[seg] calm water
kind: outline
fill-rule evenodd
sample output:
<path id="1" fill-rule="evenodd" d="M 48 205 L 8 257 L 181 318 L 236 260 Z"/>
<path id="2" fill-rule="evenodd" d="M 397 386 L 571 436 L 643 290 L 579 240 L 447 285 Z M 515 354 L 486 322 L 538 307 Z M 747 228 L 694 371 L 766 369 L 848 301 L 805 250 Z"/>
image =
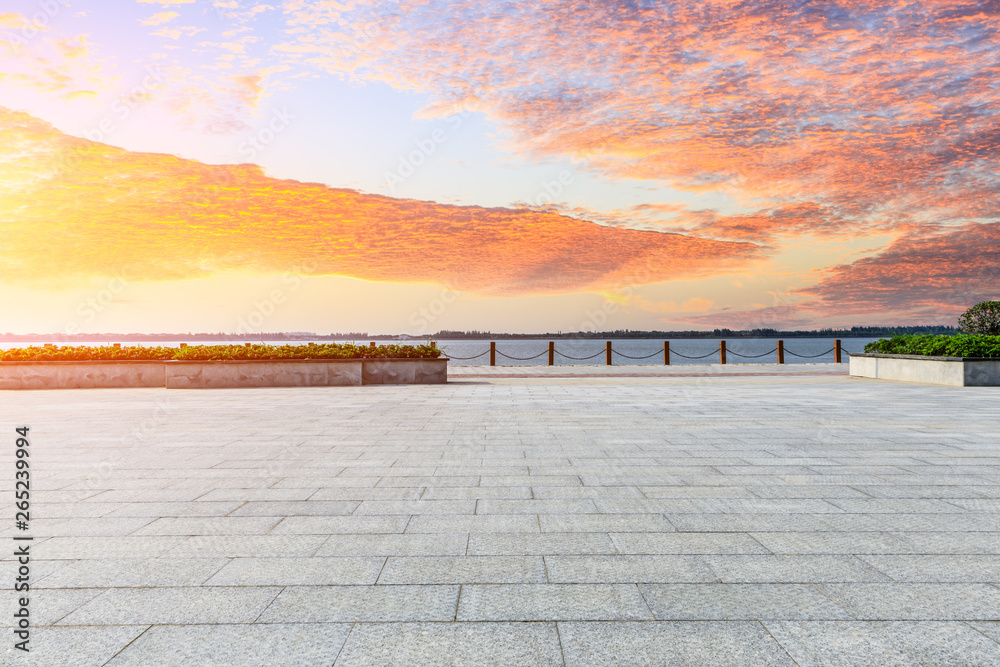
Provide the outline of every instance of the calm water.
<path id="1" fill-rule="evenodd" d="M 612 341 L 614 365 L 659 365 L 663 363 L 662 349 L 663 341 L 656 339 L 621 339 Z M 547 365 L 548 340 L 499 340 L 497 344 L 497 365 Z M 555 365 L 605 364 L 605 342 L 600 340 L 564 340 L 555 340 Z M 832 350 L 834 343 L 832 338 L 785 338 L 785 363 L 830 363 L 834 361 Z M 718 363 L 718 340 L 714 339 L 670 339 L 671 364 L 707 364 Z M 776 363 L 776 339 L 727 339 L 727 363 Z M 489 341 L 463 341 L 439 340 L 438 345 L 452 360 L 452 365 L 489 365 Z M 877 338 L 844 338 L 841 347 L 846 353 L 863 351 L 864 345 Z M 42 343 L 0 342 L 0 350 Z M 141 343 L 152 346 L 179 346 L 181 341 Z M 234 341 L 204 341 L 189 344 L 240 344 Z M 301 342 L 269 341 L 273 345 L 296 344 Z M 567 357 L 588 357 L 594 355 L 590 360 L 575 360 Z M 820 355 L 814 358 L 797 358 L 793 353 L 805 356 Z M 86 342 L 79 345 L 100 345 L 104 342 Z M 419 344 L 424 341 L 408 340 L 401 343 Z M 477 359 L 458 359 L 482 354 Z M 703 358 L 686 360 L 681 355 Z M 644 359 L 631 359 L 621 355 L 632 357 L 649 357 Z M 367 340 L 351 341 L 365 345 Z M 126 346 L 140 344 L 125 342 Z M 847 361 L 849 355 L 845 354 L 843 360 Z M 529 360 L 524 359 L 533 356 L 537 358 Z M 502 355 L 519 358 L 510 359 Z M 382 343 L 393 341 L 376 341 Z"/>
<path id="2" fill-rule="evenodd" d="M 663 341 L 656 339 L 621 339 L 612 341 L 614 365 L 663 365 Z M 547 365 L 548 340 L 499 340 L 497 344 L 497 365 Z M 605 340 L 555 340 L 555 365 L 594 364 L 605 365 Z M 794 338 L 784 340 L 785 363 L 833 363 L 834 338 Z M 727 363 L 776 363 L 777 339 L 727 339 Z M 671 364 L 710 364 L 719 362 L 717 339 L 670 339 Z M 453 358 L 452 365 L 489 365 L 489 341 L 454 341 L 442 340 L 437 343 L 448 356 Z M 847 352 L 862 352 L 865 344 L 878 338 L 844 338 L 841 349 Z M 502 354 L 523 359 L 536 355 L 536 359 L 525 361 L 505 358 Z M 792 352 L 802 355 L 821 355 L 815 358 L 801 358 L 794 356 Z M 573 360 L 561 355 L 580 358 L 597 355 L 588 360 Z M 486 352 L 476 359 L 461 360 L 457 357 L 469 357 Z M 749 356 L 764 355 L 757 358 L 741 358 L 738 354 Z M 650 357 L 645 359 L 630 359 L 621 355 L 633 357 Z M 681 355 L 704 358 L 698 359 L 685 359 Z M 842 360 L 846 362 L 849 357 L 845 353 Z"/>

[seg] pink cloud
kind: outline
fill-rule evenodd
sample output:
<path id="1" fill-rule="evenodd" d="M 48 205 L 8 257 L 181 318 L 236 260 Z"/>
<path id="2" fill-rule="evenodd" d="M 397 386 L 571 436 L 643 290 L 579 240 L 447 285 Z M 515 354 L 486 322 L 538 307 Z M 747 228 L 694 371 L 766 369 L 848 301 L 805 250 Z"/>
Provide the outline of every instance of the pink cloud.
<path id="1" fill-rule="evenodd" d="M 984 300 L 1000 300 L 1000 223 L 972 223 L 955 228 L 940 229 L 932 233 L 918 232 L 900 238 L 876 255 L 820 271 L 817 285 L 794 290 L 783 303 L 781 298 L 775 305 L 750 310 L 723 312 L 688 318 L 689 322 L 698 325 L 737 328 L 777 328 L 856 324 L 860 322 L 911 324 L 955 324 L 957 316 L 970 306 Z"/>
<path id="2" fill-rule="evenodd" d="M 507 130 L 512 150 L 541 159 L 572 157 L 609 176 L 664 181 L 676 187 L 726 192 L 760 211 L 747 219 L 721 220 L 704 231 L 723 236 L 760 239 L 773 229 L 794 233 L 881 229 L 897 224 L 965 220 L 998 211 L 998 180 L 990 164 L 998 150 L 1000 51 L 996 50 L 1000 13 L 981 3 L 944 0 L 893 3 L 835 0 L 821 5 L 772 0 L 752 4 L 707 2 L 596 3 L 585 0 L 496 4 L 468 1 L 445 3 L 346 3 L 341 10 L 304 3 L 289 5 L 289 25 L 301 31 L 281 47 L 286 56 L 303 63 L 428 94 L 428 111 L 460 107 L 481 110 Z M 788 215 L 807 204 L 813 213 Z"/>

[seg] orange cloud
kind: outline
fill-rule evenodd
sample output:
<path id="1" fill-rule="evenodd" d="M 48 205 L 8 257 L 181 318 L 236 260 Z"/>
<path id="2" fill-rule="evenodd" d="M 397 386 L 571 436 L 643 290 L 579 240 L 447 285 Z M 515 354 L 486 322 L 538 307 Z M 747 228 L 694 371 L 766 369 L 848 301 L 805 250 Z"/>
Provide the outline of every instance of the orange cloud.
<path id="1" fill-rule="evenodd" d="M 78 34 L 71 37 L 64 36 L 49 25 L 14 14 L 3 14 L 2 19 L 4 25 L 12 25 L 20 18 L 19 30 L 7 32 L 0 31 L 0 57 L 3 63 L 3 71 L 0 75 L 3 84 L 32 91 L 50 94 L 61 100 L 71 100 L 78 97 L 96 95 L 97 91 L 111 90 L 119 81 L 108 61 L 99 57 L 86 34 Z"/>
<path id="2" fill-rule="evenodd" d="M 1000 33 L 1000 13 L 992 4 L 965 0 L 907 0 L 889 4 L 865 0 L 832 0 L 821 5 L 768 0 L 749 4 L 698 1 L 645 3 L 596 3 L 585 0 L 530 1 L 504 4 L 462 0 L 455 2 L 399 2 L 288 3 L 289 40 L 274 51 L 296 62 L 428 94 L 427 114 L 461 108 L 480 110 L 505 129 L 513 150 L 542 159 L 571 157 L 611 177 L 648 179 L 696 190 L 721 190 L 760 212 L 744 219 L 722 220 L 705 230 L 722 237 L 759 238 L 775 227 L 796 233 L 875 228 L 913 220 L 919 224 L 998 216 L 1000 184 L 993 166 L 998 149 L 1000 55 L 994 45 Z M 815 215 L 785 214 L 803 204 L 814 207 Z"/>
<path id="3" fill-rule="evenodd" d="M 166 155 L 137 153 L 64 135 L 28 115 L 0 109 L 0 125 L 9 141 L 0 146 L 0 222 L 4 241 L 0 251 L 0 279 L 6 282 L 63 285 L 94 275 L 114 275 L 125 266 L 136 280 L 187 279 L 234 271 L 261 273 L 294 270 L 393 282 L 440 282 L 482 294 L 513 295 L 600 289 L 715 273 L 746 264 L 760 255 L 755 244 L 701 239 L 678 234 L 611 228 L 553 213 L 519 209 L 456 206 L 378 196 L 316 184 L 268 178 L 254 165 L 211 166 Z"/>
<path id="4" fill-rule="evenodd" d="M 159 12 L 145 19 L 140 21 L 140 25 L 147 26 L 156 26 L 170 21 L 179 16 L 177 12 L 169 11 L 171 12 Z"/>
<path id="5" fill-rule="evenodd" d="M 911 311 L 921 316 L 944 317 L 951 320 L 970 306 L 982 300 L 1000 299 L 1000 223 L 981 223 L 902 237 L 877 255 L 821 271 L 823 278 L 816 286 L 801 289 L 796 292 L 816 299 L 808 305 L 814 309 L 835 309 L 862 315 L 870 315 L 888 311 Z"/>
<path id="6" fill-rule="evenodd" d="M 750 310 L 722 312 L 683 319 L 695 325 L 744 329 L 766 327 L 777 328 L 830 325 L 852 325 L 860 321 L 890 324 L 954 324 L 958 315 L 970 306 L 984 300 L 1000 300 L 1000 223 L 973 223 L 954 228 L 939 229 L 931 233 L 919 232 L 898 239 L 877 255 L 819 271 L 820 279 L 816 285 L 796 290 L 787 296 L 775 295 L 775 305 Z"/>

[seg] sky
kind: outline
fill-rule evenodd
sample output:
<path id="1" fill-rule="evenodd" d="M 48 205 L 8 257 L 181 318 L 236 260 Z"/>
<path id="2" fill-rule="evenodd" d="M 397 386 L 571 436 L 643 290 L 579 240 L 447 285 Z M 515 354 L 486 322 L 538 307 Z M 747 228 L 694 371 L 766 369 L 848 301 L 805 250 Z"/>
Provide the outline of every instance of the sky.
<path id="1" fill-rule="evenodd" d="M 446 329 L 510 332 L 851 327 L 856 325 L 952 324 L 967 307 L 1000 294 L 1000 2 L 823 0 L 526 1 L 277 1 L 266 4 L 236 0 L 5 0 L 0 21 L 0 333 L 364 331 L 422 336 Z"/>

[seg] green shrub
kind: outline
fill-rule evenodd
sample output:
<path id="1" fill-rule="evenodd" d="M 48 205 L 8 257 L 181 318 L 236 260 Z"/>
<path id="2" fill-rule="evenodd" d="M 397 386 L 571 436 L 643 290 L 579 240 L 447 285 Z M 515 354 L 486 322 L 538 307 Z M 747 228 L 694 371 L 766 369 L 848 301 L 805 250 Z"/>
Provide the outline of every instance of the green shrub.
<path id="1" fill-rule="evenodd" d="M 882 339 L 867 344 L 863 351 L 874 353 L 961 357 L 1000 357 L 1000 335 L 981 335 L 959 334 L 953 336 L 926 334 L 904 334 Z"/>
<path id="2" fill-rule="evenodd" d="M 969 308 L 958 320 L 959 329 L 964 333 L 983 335 L 1000 335 L 1000 301 L 983 301 Z"/>
<path id="3" fill-rule="evenodd" d="M 236 345 L 190 346 L 178 350 L 173 358 L 179 360 L 236 360 L 285 359 L 346 359 L 369 358 L 437 358 L 440 354 L 440 350 L 427 345 L 418 346 L 391 344 L 373 347 L 353 344 L 321 344 L 311 343 L 306 345 L 292 345 L 274 346 L 258 344 L 250 346 Z"/>
<path id="4" fill-rule="evenodd" d="M 178 348 L 133 346 L 129 347 L 116 347 L 110 346 L 61 346 L 55 347 L 31 346 L 24 348 L 16 348 L 5 350 L 0 350 L 0 360 L 5 361 L 87 361 L 110 360 L 161 360 L 172 359 Z"/>
<path id="5" fill-rule="evenodd" d="M 406 345 L 390 344 L 373 347 L 351 344 L 321 344 L 312 343 L 305 345 L 292 345 L 274 346 L 261 344 L 251 345 L 195 345 L 182 348 L 133 346 L 71 346 L 49 347 L 33 346 L 0 351 L 0 361 L 88 361 L 111 360 L 247 360 L 270 359 L 342 359 L 375 358 L 438 358 L 442 351 L 429 345 Z"/>

